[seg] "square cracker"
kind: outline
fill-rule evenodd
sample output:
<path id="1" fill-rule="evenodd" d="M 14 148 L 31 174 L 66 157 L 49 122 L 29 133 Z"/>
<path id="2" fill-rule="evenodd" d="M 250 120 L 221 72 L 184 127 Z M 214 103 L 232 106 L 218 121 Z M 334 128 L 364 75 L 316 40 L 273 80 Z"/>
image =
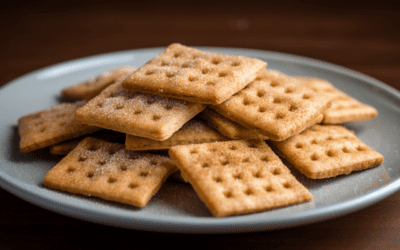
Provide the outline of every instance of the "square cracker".
<path id="1" fill-rule="evenodd" d="M 108 129 L 132 135 L 148 138 L 155 140 L 162 141 L 167 139 L 188 121 L 195 116 L 205 108 L 205 104 L 193 103 L 176 99 L 151 95 L 149 94 L 133 92 L 122 88 L 121 83 L 123 79 L 119 80 L 107 88 L 81 108 L 76 113 L 76 119 L 83 123 Z"/>
<path id="2" fill-rule="evenodd" d="M 165 141 L 157 141 L 146 138 L 130 135 L 126 135 L 126 139 L 125 143 L 126 149 L 135 151 L 152 150 L 157 150 L 168 149 L 174 146 L 180 145 L 193 144 L 213 142 L 220 141 L 226 141 L 230 139 L 221 134 L 217 131 L 210 127 L 204 122 L 196 119 L 192 119 Z"/>
<path id="3" fill-rule="evenodd" d="M 170 157 L 154 154 L 129 151 L 125 150 L 123 144 L 112 143 L 88 137 L 81 142 L 78 146 L 65 157 L 53 168 L 46 174 L 43 183 L 50 188 L 89 196 L 94 196 L 135 206 L 144 207 L 158 190 L 170 174 L 177 170 Z"/>
<path id="4" fill-rule="evenodd" d="M 330 100 L 326 95 L 316 93 L 312 90 L 298 84 L 295 79 L 273 71 L 264 70 L 256 79 L 245 88 L 220 105 L 209 106 L 229 119 L 234 121 L 246 127 L 261 130 L 264 135 L 268 136 L 271 140 L 280 141 L 299 133 L 308 127 L 316 123 L 320 122 L 319 118 L 324 111 L 330 106 Z"/>
<path id="5" fill-rule="evenodd" d="M 75 103 L 63 103 L 41 111 L 21 117 L 18 121 L 19 134 L 20 138 L 20 152 L 28 152 L 45 147 L 70 139 L 74 138 L 100 130 L 101 128 L 80 123 L 75 120 L 75 111 L 86 103 L 86 101 L 79 101 Z"/>
<path id="6" fill-rule="evenodd" d="M 220 114 L 214 110 L 210 108 L 206 108 L 206 109 L 202 111 L 199 115 L 199 117 L 205 120 L 209 125 L 217 130 L 222 134 L 231 139 L 238 140 L 245 140 L 256 139 L 269 140 L 268 136 L 262 134 L 262 131 L 255 129 L 251 129 L 244 127 L 241 125 L 228 119 Z"/>
<path id="7" fill-rule="evenodd" d="M 290 171 L 263 140 L 251 140 L 249 141 L 233 141 L 177 146 L 170 149 L 169 154 L 181 171 L 182 175 L 193 187 L 200 198 L 206 205 L 214 216 L 219 217 L 256 212 L 300 203 L 312 200 L 313 196 L 302 184 L 297 181 Z"/>
<path id="8" fill-rule="evenodd" d="M 61 95 L 66 98 L 79 99 L 84 99 L 88 100 L 96 96 L 104 89 L 115 82 L 119 78 L 133 72 L 137 68 L 129 66 L 125 66 L 120 68 L 119 68 L 108 71 L 101 74 L 86 81 L 65 88 L 61 90 Z"/>
<path id="9" fill-rule="evenodd" d="M 378 115 L 378 111 L 374 108 L 366 104 L 362 103 L 334 87 L 330 82 L 321 79 L 308 77 L 296 77 L 297 80 L 302 84 L 313 90 L 317 93 L 322 93 L 330 97 L 332 101 L 331 107 L 324 112 L 324 118 L 322 123 L 329 124 L 338 124 L 362 121 L 372 119 Z"/>
<path id="10" fill-rule="evenodd" d="M 353 132 L 342 126 L 338 125 L 321 125 L 317 124 L 299 134 L 284 141 L 276 142 L 272 142 L 277 149 L 278 154 L 288 161 L 302 173 L 309 178 L 315 179 L 319 179 L 332 177 L 378 166 L 382 164 L 384 158 L 381 154 L 373 150 L 360 140 L 356 136 Z"/>
<path id="11" fill-rule="evenodd" d="M 134 91 L 181 99 L 193 102 L 208 104 L 219 104 L 243 88 L 249 83 L 256 78 L 257 72 L 266 67 L 266 63 L 258 59 L 250 58 L 242 56 L 231 56 L 201 51 L 196 49 L 184 46 L 180 44 L 175 43 L 168 46 L 163 52 L 140 68 L 122 82 L 124 88 Z"/>

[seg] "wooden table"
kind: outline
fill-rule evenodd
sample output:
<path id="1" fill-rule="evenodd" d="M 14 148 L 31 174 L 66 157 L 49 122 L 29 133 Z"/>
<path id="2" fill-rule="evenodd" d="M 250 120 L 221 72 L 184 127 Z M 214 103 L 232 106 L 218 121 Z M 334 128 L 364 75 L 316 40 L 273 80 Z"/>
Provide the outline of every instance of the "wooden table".
<path id="1" fill-rule="evenodd" d="M 47 3 L 10 3 L 2 6 L 0 18 L 1 29 L 0 86 L 20 76 L 41 68 L 65 61 L 103 53 L 141 48 L 166 46 L 174 42 L 196 46 L 242 47 L 283 52 L 314 58 L 333 63 L 364 73 L 400 90 L 400 7 L 380 1 L 365 4 L 357 3 L 335 3 L 321 6 L 319 2 L 305 3 L 294 1 L 288 3 L 262 4 L 248 2 L 184 1 L 178 2 L 160 1 L 156 3 L 109 4 L 100 0 L 86 3 L 53 4 Z M 99 225 L 70 218 L 34 206 L 0 189 L 0 249 L 16 249 L 41 247 L 41 249 L 92 248 L 110 244 L 113 248 L 130 246 L 136 249 L 167 247 L 182 247 L 184 242 L 191 249 L 263 249 L 269 247 L 284 249 L 392 249 L 400 249 L 400 191 L 376 204 L 355 213 L 320 223 L 282 230 L 230 235 L 189 235 L 158 233 L 129 230 Z"/>

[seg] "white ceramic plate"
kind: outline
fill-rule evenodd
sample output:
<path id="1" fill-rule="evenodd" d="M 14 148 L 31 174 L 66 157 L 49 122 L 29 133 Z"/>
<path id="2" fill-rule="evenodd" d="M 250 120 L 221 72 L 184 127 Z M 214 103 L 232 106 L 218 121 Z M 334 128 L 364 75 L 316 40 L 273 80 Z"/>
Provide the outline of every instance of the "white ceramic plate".
<path id="1" fill-rule="evenodd" d="M 19 141 L 17 123 L 19 117 L 55 105 L 59 102 L 59 92 L 63 87 L 74 84 L 113 68 L 125 65 L 140 66 L 161 52 L 163 48 L 134 50 L 89 57 L 60 64 L 30 73 L 12 82 L 0 89 L 0 100 L 1 104 L 0 115 L 1 120 L 0 131 L 1 144 L 0 169 L 0 187 L 25 200 L 44 208 L 69 216 L 93 222 L 127 228 L 161 232 L 200 233 L 227 233 L 269 230 L 312 223 L 340 216 L 360 209 L 379 201 L 400 189 L 399 146 L 398 140 L 400 132 L 400 92 L 372 78 L 345 68 L 324 62 L 297 56 L 273 52 L 241 49 L 200 47 L 200 49 L 225 54 L 235 54 L 258 58 L 268 62 L 268 68 L 281 71 L 289 75 L 312 76 L 326 79 L 342 90 L 363 102 L 367 103 L 378 109 L 380 115 L 373 120 L 345 125 L 356 132 L 358 137 L 371 147 L 384 155 L 385 160 L 382 166 L 344 176 L 323 180 L 308 180 L 291 167 L 292 173 L 314 194 L 314 201 L 304 204 L 253 214 L 214 219 L 189 185 L 171 182 L 167 182 L 145 208 L 141 209 L 99 199 L 50 190 L 42 185 L 43 176 L 60 160 L 60 156 L 53 156 L 45 149 L 25 154 L 19 152 Z"/>

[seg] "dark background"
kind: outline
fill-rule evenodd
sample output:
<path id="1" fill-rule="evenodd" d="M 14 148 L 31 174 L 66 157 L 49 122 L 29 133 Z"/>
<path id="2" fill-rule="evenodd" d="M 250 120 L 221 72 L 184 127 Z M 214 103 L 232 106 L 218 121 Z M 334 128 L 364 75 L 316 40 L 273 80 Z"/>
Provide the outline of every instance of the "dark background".
<path id="1" fill-rule="evenodd" d="M 165 46 L 175 42 L 191 46 L 214 46 L 251 48 L 289 53 L 314 58 L 333 63 L 364 73 L 400 90 L 400 5 L 386 1 L 266 1 L 261 3 L 249 1 L 206 1 L 134 1 L 126 3 L 96 1 L 62 2 L 39 1 L 32 3 L 13 1 L 2 5 L 0 11 L 0 86 L 32 71 L 61 62 L 98 54 L 132 49 Z M 0 189 L 0 249 L 17 249 L 38 247 L 42 249 L 95 248 L 109 244 L 113 247 L 127 247 L 142 249 L 165 247 L 199 249 L 263 249 L 271 247 L 282 249 L 400 249 L 400 196 L 399 192 L 380 202 L 358 212 L 335 219 L 310 225 L 275 231 L 228 235 L 187 235 L 145 232 L 104 226 L 69 218 L 34 206 Z"/>

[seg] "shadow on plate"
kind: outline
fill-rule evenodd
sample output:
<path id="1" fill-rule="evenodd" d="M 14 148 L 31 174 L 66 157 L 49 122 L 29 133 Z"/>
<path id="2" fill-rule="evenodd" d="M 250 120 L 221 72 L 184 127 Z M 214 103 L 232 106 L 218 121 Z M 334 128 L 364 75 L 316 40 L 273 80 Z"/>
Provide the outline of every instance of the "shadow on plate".
<path id="1" fill-rule="evenodd" d="M 60 95 L 58 95 L 54 97 L 57 102 L 61 104 L 62 103 L 73 103 L 79 101 L 79 99 L 76 99 L 64 97 Z"/>
<path id="2" fill-rule="evenodd" d="M 152 202 L 157 203 L 163 206 L 167 206 L 170 213 L 174 213 L 179 216 L 198 217 L 213 217 L 206 206 L 200 199 L 190 184 L 169 180 L 163 184 L 163 185 L 157 194 L 149 201 Z M 166 213 L 169 211 L 165 211 Z"/>
<path id="3" fill-rule="evenodd" d="M 39 149 L 31 152 L 25 153 L 20 152 L 19 146 L 19 142 L 20 138 L 18 132 L 18 126 L 15 125 L 10 127 L 9 131 L 10 130 L 8 142 L 9 147 L 7 152 L 5 158 L 13 162 L 22 162 L 26 163 L 27 162 L 42 161 L 59 162 L 62 158 L 62 156 L 54 155 L 50 153 L 48 148 Z"/>
<path id="4" fill-rule="evenodd" d="M 94 202 L 90 205 L 93 206 L 103 206 L 112 208 L 116 208 L 126 210 L 139 211 L 144 208 L 141 208 L 113 201 L 103 199 L 93 196 L 87 196 L 79 194 L 71 193 L 54 189 L 51 189 L 47 187 L 41 183 L 39 186 L 44 189 L 50 190 L 61 195 L 65 195 L 69 198 L 73 198 L 80 199 L 85 201 Z"/>
<path id="5" fill-rule="evenodd" d="M 344 126 L 351 131 L 354 131 L 356 135 L 359 133 L 361 133 L 364 128 L 362 127 L 364 126 L 359 125 L 356 123 L 346 123 L 348 124 L 343 124 L 343 126 Z"/>

